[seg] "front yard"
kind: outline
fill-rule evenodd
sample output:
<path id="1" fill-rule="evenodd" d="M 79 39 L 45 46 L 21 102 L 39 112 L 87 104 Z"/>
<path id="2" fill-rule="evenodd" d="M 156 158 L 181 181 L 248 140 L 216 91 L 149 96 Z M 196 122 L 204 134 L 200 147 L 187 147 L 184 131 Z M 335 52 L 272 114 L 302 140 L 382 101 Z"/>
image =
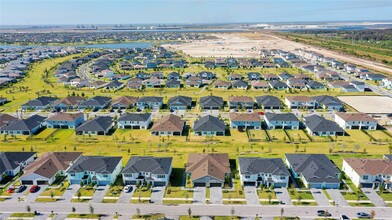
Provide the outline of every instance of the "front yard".
<path id="1" fill-rule="evenodd" d="M 151 188 L 145 187 L 147 186 L 143 186 L 139 188 L 136 188 L 134 193 L 131 199 L 131 203 L 148 203 L 150 199 L 152 192 Z"/>

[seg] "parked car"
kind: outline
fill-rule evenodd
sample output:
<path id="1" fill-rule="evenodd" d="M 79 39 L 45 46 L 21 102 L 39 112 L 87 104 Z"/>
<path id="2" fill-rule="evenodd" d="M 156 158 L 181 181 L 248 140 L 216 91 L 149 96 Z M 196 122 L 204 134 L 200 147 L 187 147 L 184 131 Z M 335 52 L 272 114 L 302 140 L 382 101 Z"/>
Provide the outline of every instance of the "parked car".
<path id="1" fill-rule="evenodd" d="M 317 212 L 318 216 L 331 216 L 331 214 L 327 211 L 322 210 L 318 210 Z"/>
<path id="2" fill-rule="evenodd" d="M 259 115 L 264 115 L 264 112 L 258 112 Z"/>
<path id="3" fill-rule="evenodd" d="M 350 220 L 350 218 L 348 216 L 344 215 L 340 215 L 340 218 L 338 219 L 343 220 Z"/>
<path id="4" fill-rule="evenodd" d="M 357 215 L 358 218 L 370 218 L 370 214 L 363 212 L 358 212 Z"/>
<path id="5" fill-rule="evenodd" d="M 133 187 L 128 185 L 126 186 L 125 186 L 123 190 L 125 193 L 132 192 L 133 188 Z"/>
<path id="6" fill-rule="evenodd" d="M 15 192 L 19 193 L 24 191 L 26 188 L 26 186 L 25 185 L 21 185 L 19 187 L 18 185 L 15 189 Z"/>
<path id="7" fill-rule="evenodd" d="M 30 188 L 29 192 L 32 193 L 34 193 L 38 191 L 39 190 L 39 186 L 38 185 L 34 185 Z"/>
<path id="8" fill-rule="evenodd" d="M 13 186 L 12 186 L 8 188 L 7 192 L 9 193 L 13 193 L 15 191 L 15 187 Z"/>

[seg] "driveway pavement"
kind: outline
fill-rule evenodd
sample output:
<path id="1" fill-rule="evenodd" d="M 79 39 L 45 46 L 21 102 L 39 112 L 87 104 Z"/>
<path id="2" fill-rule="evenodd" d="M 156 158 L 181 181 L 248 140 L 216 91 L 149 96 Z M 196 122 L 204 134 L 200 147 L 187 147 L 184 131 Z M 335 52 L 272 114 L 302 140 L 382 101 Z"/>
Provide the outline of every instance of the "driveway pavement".
<path id="1" fill-rule="evenodd" d="M 319 206 L 332 206 L 328 200 L 326 196 L 322 190 L 320 189 L 310 189 L 311 192 L 315 200 Z"/>
<path id="2" fill-rule="evenodd" d="M 47 220 L 48 219 L 50 214 L 48 213 L 44 214 L 41 214 L 34 217 L 33 220 Z"/>
<path id="3" fill-rule="evenodd" d="M 204 187 L 195 187 L 193 193 L 193 204 L 205 204 L 206 196 L 206 188 Z"/>
<path id="4" fill-rule="evenodd" d="M 117 203 L 130 203 L 130 202 L 135 190 L 134 191 L 135 187 L 134 188 L 133 186 L 132 191 L 126 193 L 123 191 L 122 191 L 118 200 Z"/>
<path id="5" fill-rule="evenodd" d="M 342 195 L 339 190 L 335 189 L 327 189 L 327 193 L 329 194 L 331 198 L 335 203 L 336 206 L 349 206 L 349 205 Z"/>
<path id="6" fill-rule="evenodd" d="M 256 187 L 252 186 L 245 186 L 244 189 L 245 196 L 247 204 L 250 205 L 260 205 L 259 198 L 257 194 L 257 192 Z"/>
<path id="7" fill-rule="evenodd" d="M 51 219 L 54 220 L 63 220 L 67 218 L 67 214 L 58 214 L 54 215 L 55 216 Z"/>
<path id="8" fill-rule="evenodd" d="M 386 203 L 385 202 L 378 194 L 374 189 L 368 188 L 362 188 L 362 190 L 372 203 L 377 207 L 386 207 Z"/>
<path id="9" fill-rule="evenodd" d="M 104 198 L 106 194 L 110 187 L 111 186 L 98 186 L 95 191 L 92 197 L 92 202 L 102 202 L 102 201 Z"/>
<path id="10" fill-rule="evenodd" d="M 289 194 L 286 188 L 275 188 L 274 190 L 276 194 L 277 198 L 281 204 L 290 205 L 292 205 L 292 202 Z"/>
<path id="11" fill-rule="evenodd" d="M 26 195 L 23 201 L 29 203 L 34 202 L 37 198 L 48 186 L 44 185 L 40 185 L 40 189 L 37 192 L 33 193 L 28 193 L 28 195 Z M 31 186 L 28 186 L 28 188 L 26 190 L 30 190 Z M 23 191 L 25 192 L 27 191 Z"/>
<path id="12" fill-rule="evenodd" d="M 165 187 L 153 187 L 151 197 L 151 201 L 152 201 L 157 204 L 162 204 L 162 200 L 164 196 L 165 191 Z"/>
<path id="13" fill-rule="evenodd" d="M 59 202 L 69 202 L 71 201 L 73 197 L 77 192 L 80 188 L 80 185 L 74 184 L 72 185 L 70 185 L 58 201 Z"/>
<path id="14" fill-rule="evenodd" d="M 210 203 L 213 204 L 223 204 L 222 197 L 223 199 L 222 192 L 222 188 L 218 187 L 210 187 Z"/>

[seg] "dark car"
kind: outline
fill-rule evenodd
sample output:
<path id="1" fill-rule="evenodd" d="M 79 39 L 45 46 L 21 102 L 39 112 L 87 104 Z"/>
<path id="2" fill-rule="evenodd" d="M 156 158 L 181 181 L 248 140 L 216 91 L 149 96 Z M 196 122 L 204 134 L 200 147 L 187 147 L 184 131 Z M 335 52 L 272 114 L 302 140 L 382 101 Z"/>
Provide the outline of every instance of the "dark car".
<path id="1" fill-rule="evenodd" d="M 358 212 L 357 215 L 358 218 L 370 218 L 370 214 L 363 212 Z"/>
<path id="2" fill-rule="evenodd" d="M 29 192 L 32 193 L 34 193 L 38 191 L 39 190 L 39 186 L 38 185 L 34 185 L 30 188 Z"/>
<path id="3" fill-rule="evenodd" d="M 15 189 L 15 192 L 19 193 L 24 191 L 27 187 L 24 185 L 19 185 L 21 186 L 17 186 Z"/>
<path id="4" fill-rule="evenodd" d="M 318 216 L 331 216 L 331 214 L 327 211 L 322 210 L 318 210 L 317 212 Z"/>
<path id="5" fill-rule="evenodd" d="M 345 215 L 341 215 L 340 218 L 340 220 L 350 220 L 350 218 L 349 217 Z"/>

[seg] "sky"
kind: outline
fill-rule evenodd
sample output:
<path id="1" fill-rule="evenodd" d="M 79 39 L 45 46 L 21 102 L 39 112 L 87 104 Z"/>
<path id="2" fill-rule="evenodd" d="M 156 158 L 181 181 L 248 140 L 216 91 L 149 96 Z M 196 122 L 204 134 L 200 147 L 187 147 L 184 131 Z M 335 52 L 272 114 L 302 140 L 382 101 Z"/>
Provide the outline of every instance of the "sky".
<path id="1" fill-rule="evenodd" d="M 0 25 L 63 25 L 68 24 L 72 25 L 79 24 L 193 24 L 202 23 L 240 23 L 255 22 L 259 23 L 268 22 L 306 22 L 329 21 L 367 21 L 392 20 L 392 0 L 209 0 L 102 0 L 0 0 Z"/>

